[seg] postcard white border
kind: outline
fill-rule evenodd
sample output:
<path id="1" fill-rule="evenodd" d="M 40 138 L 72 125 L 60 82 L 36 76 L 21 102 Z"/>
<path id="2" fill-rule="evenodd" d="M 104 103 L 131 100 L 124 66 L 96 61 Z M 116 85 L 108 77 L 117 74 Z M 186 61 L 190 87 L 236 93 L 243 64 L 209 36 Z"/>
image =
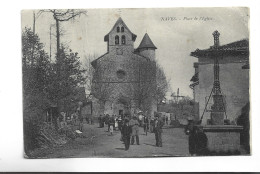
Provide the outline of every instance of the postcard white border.
<path id="1" fill-rule="evenodd" d="M 260 10 L 258 0 L 219 0 L 215 1 L 203 0 L 182 0 L 174 1 L 170 0 L 144 1 L 131 0 L 127 1 L 119 0 L 97 0 L 93 1 L 81 0 L 64 0 L 60 1 L 46 0 L 39 1 L 31 0 L 9 0 L 7 1 L 2 1 L 0 13 L 1 18 L 0 37 L 1 50 L 0 55 L 0 81 L 1 79 L 0 91 L 0 171 L 39 171 L 54 172 L 58 171 L 75 172 L 85 171 L 92 172 L 111 172 L 115 171 L 136 172 L 219 172 L 255 172 L 260 171 L 260 135 L 260 114 L 259 109 L 260 105 L 259 96 L 259 77 L 260 71 L 259 62 L 260 58 L 259 54 L 260 32 L 259 24 Z M 188 157 L 137 159 L 103 158 L 67 159 L 42 159 L 32 160 L 23 158 L 22 102 L 21 57 L 21 21 L 20 10 L 25 9 L 60 8 L 156 8 L 185 7 L 227 7 L 229 6 L 243 6 L 250 7 L 250 28 L 251 86 L 252 138 L 252 156 L 224 157 Z"/>

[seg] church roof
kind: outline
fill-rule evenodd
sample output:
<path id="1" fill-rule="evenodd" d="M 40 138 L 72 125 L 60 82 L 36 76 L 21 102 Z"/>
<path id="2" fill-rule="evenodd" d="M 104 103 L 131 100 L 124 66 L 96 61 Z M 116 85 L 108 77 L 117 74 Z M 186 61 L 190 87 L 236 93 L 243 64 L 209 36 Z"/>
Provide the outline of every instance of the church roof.
<path id="1" fill-rule="evenodd" d="M 194 82 L 199 81 L 199 78 L 198 73 L 194 73 L 196 74 L 192 77 L 190 81 Z"/>
<path id="2" fill-rule="evenodd" d="M 146 32 L 138 48 L 136 49 L 146 48 L 150 48 L 157 49 L 157 47 L 155 46 L 147 33 Z"/>
<path id="3" fill-rule="evenodd" d="M 108 54 L 108 52 L 106 53 L 92 61 L 91 64 L 95 69 L 97 65 L 97 62 L 99 59 L 103 57 L 107 54 Z"/>
<path id="4" fill-rule="evenodd" d="M 220 54 L 220 53 L 224 56 L 230 56 L 244 55 L 248 56 L 249 54 L 249 41 L 248 39 L 244 39 L 242 40 L 241 40 L 224 45 L 220 46 L 216 49 L 213 48 L 215 47 L 211 47 L 208 49 L 203 49 L 205 50 L 196 49 L 193 53 L 192 51 L 190 55 L 199 58 L 206 58 L 210 57 L 215 54 Z"/>
<path id="5" fill-rule="evenodd" d="M 130 30 L 124 22 L 120 16 L 110 31 L 106 36 L 105 34 L 104 41 L 108 41 L 108 37 L 111 32 L 121 23 L 132 35 L 132 40 L 135 41 L 137 36 L 138 35 L 136 35 L 130 31 Z"/>

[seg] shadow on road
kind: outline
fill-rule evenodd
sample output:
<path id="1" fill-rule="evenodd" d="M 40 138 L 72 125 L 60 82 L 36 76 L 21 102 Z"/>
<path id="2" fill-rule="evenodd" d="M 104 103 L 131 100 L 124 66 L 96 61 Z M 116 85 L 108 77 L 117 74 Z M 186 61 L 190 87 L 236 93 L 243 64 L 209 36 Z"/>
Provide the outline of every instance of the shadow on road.
<path id="1" fill-rule="evenodd" d="M 143 143 L 145 144 L 143 145 L 150 145 L 148 146 L 158 147 L 156 145 L 152 144 Z"/>
<path id="2" fill-rule="evenodd" d="M 125 148 L 114 148 L 117 150 L 125 150 Z"/>

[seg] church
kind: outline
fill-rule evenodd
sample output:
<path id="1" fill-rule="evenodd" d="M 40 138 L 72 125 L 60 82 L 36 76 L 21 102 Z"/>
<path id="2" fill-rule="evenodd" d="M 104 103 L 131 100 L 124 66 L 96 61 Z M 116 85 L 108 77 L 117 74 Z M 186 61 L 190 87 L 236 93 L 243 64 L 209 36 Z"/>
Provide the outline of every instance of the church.
<path id="1" fill-rule="evenodd" d="M 139 46 L 135 50 L 134 43 L 137 37 L 127 26 L 124 22 L 121 17 L 116 22 L 108 34 L 104 36 L 104 41 L 107 42 L 107 52 L 93 61 L 91 63 L 94 69 L 94 72 L 92 84 L 92 94 L 97 100 L 97 108 L 98 112 L 95 112 L 95 117 L 101 114 L 118 115 L 132 115 L 141 111 L 150 116 L 154 116 L 154 112 L 157 112 L 156 87 L 156 74 L 155 51 L 157 49 L 147 33 L 144 36 Z"/>

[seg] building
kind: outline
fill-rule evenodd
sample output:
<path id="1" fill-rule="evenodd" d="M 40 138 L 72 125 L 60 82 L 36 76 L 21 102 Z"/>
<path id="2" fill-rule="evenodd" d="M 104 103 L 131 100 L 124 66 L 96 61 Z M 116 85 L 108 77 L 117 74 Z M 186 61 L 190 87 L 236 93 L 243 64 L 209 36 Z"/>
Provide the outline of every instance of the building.
<path id="1" fill-rule="evenodd" d="M 194 93 L 194 98 L 199 104 L 199 119 L 201 123 L 200 128 L 201 126 L 207 138 L 207 150 L 215 152 L 229 152 L 234 153 L 241 152 L 241 146 L 242 144 L 249 154 L 250 153 L 249 130 L 249 126 L 243 117 L 243 124 L 241 124 L 241 115 L 245 114 L 244 108 L 249 105 L 249 43 L 247 39 L 242 40 L 223 45 L 219 45 L 219 39 L 220 33 L 216 30 L 213 34 L 215 44 L 208 49 L 201 50 L 197 49 L 196 51 L 191 52 L 191 56 L 198 58 L 198 62 L 194 64 L 195 74 L 190 81 L 194 82 L 190 85 Z"/>
<path id="2" fill-rule="evenodd" d="M 198 59 L 198 62 L 194 63 L 195 73 L 191 80 L 192 84 L 189 86 L 193 89 L 194 95 L 194 100 L 199 103 L 199 115 L 202 120 L 202 124 L 207 124 L 207 121 L 211 118 L 211 113 L 210 111 L 214 103 L 212 99 L 209 100 L 210 95 L 213 88 L 214 78 L 215 77 L 214 70 L 214 57 L 216 57 L 215 52 L 217 53 L 219 57 L 218 59 L 219 69 L 218 73 L 221 92 L 223 94 L 225 110 L 225 119 L 227 119 L 231 122 L 235 124 L 238 117 L 241 113 L 241 109 L 249 102 L 249 43 L 248 39 L 236 41 L 225 45 L 217 45 L 216 50 L 213 45 L 208 49 L 200 50 L 198 49 L 190 54 Z"/>
<path id="3" fill-rule="evenodd" d="M 98 99 L 99 107 L 99 114 L 108 114 L 112 115 L 133 114 L 140 109 L 148 114 L 148 115 L 153 116 L 154 112 L 157 111 L 157 102 L 155 97 L 156 85 L 156 74 L 155 53 L 156 47 L 153 43 L 148 34 L 146 33 L 137 49 L 133 48 L 137 35 L 133 34 L 124 22 L 121 17 L 120 17 L 109 32 L 104 38 L 104 41 L 107 42 L 107 52 L 103 55 L 96 59 L 91 63 L 95 70 L 93 78 L 92 92 L 94 97 Z"/>

